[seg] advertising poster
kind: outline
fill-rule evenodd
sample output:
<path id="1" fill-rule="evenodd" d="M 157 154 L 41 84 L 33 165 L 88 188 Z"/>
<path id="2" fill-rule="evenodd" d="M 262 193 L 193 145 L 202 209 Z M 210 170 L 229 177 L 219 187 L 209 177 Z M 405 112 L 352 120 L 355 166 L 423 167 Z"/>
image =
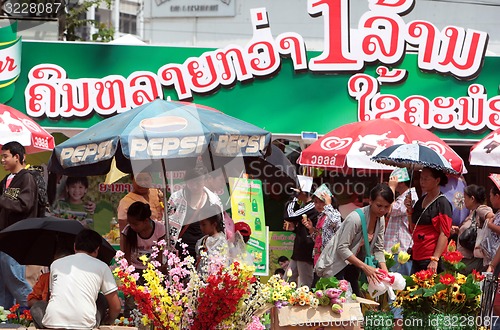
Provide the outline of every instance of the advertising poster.
<path id="1" fill-rule="evenodd" d="M 275 273 L 276 269 L 281 268 L 278 262 L 278 257 L 284 256 L 291 260 L 293 250 L 293 246 L 295 237 L 295 233 L 287 231 L 269 231 L 269 277 Z M 266 279 L 260 279 L 265 281 Z"/>
<path id="2" fill-rule="evenodd" d="M 260 180 L 241 178 L 229 178 L 231 199 L 232 217 L 235 223 L 242 221 L 246 222 L 250 227 L 252 232 L 251 237 L 247 244 L 247 251 L 253 255 L 254 261 L 256 268 L 255 275 L 265 276 L 269 275 L 268 245 L 268 231 L 265 222 L 262 184 Z"/>
<path id="3" fill-rule="evenodd" d="M 65 219 L 75 219 L 81 222 L 85 226 L 93 229 L 106 237 L 111 244 L 119 244 L 119 233 L 112 232 L 113 226 L 112 219 L 117 216 L 117 209 L 119 202 L 128 192 L 132 191 L 132 185 L 130 177 L 128 175 L 115 182 L 109 184 L 105 183 L 106 176 L 71 177 L 63 176 L 58 179 L 57 185 L 56 198 L 50 209 L 54 216 Z M 94 212 L 87 212 L 84 205 L 90 202 L 95 203 L 95 208 Z M 81 202 L 71 202 L 70 194 L 73 194 L 73 198 L 80 198 Z"/>

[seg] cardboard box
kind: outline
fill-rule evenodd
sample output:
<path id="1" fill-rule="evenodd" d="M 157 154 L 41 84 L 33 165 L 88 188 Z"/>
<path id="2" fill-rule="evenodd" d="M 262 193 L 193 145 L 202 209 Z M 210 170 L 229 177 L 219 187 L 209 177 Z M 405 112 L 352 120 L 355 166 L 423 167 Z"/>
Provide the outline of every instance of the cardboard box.
<path id="1" fill-rule="evenodd" d="M 340 315 L 331 311 L 331 306 L 320 306 L 316 308 L 296 306 L 287 306 L 280 308 L 273 308 L 271 311 L 271 330 L 305 330 L 322 329 L 326 330 L 349 329 L 361 329 L 363 317 L 359 303 L 343 303 L 343 311 Z"/>

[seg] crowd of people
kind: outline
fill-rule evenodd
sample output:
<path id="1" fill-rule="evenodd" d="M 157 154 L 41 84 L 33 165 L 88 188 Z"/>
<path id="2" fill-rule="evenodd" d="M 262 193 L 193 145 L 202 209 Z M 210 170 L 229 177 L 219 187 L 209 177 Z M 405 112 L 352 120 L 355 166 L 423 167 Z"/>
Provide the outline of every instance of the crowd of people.
<path id="1" fill-rule="evenodd" d="M 458 250 L 464 254 L 465 274 L 476 271 L 491 271 L 500 265 L 500 212 L 493 213 L 500 208 L 500 189 L 495 185 L 489 192 L 491 207 L 486 205 L 487 193 L 484 187 L 472 184 L 464 188 L 464 203 L 470 213 L 459 226 L 452 226 L 452 205 L 441 191 L 449 179 L 442 171 L 425 166 L 420 172 L 418 183 L 423 195 L 418 196 L 415 188 L 410 186 L 409 174 L 391 176 L 388 182 L 375 185 L 370 191 L 367 205 L 354 205 L 352 198 L 340 197 L 346 202 L 339 206 L 339 199 L 324 183 L 313 191 L 299 188 L 293 198 L 285 206 L 283 229 L 296 233 L 290 260 L 283 256 L 279 258 L 280 274 L 285 280 L 312 287 L 320 277 L 332 276 L 349 281 L 353 292 L 361 295 L 359 281 L 379 282 L 380 271 L 396 271 L 387 269 L 384 253 L 398 242 L 401 250 L 411 254 L 412 260 L 396 270 L 406 276 L 424 269 L 439 272 L 443 269 L 440 258 L 452 236 L 456 237 Z M 186 170 L 184 179 L 187 185 L 171 195 L 165 208 L 162 204 L 162 196 L 153 188 L 151 174 L 137 173 L 133 178 L 133 191 L 122 198 L 117 209 L 121 236 L 120 245 L 126 260 L 140 272 L 145 269 L 140 256 L 150 256 L 155 242 L 165 238 L 167 233 L 163 218 L 165 212 L 171 226 L 170 236 L 180 257 L 192 256 L 201 274 L 213 256 L 219 253 L 229 254 L 239 238 L 244 245 L 251 236 L 251 228 L 244 222 L 234 223 L 223 207 L 221 200 L 213 190 L 217 182 L 202 167 Z M 73 252 L 63 249 L 56 251 L 49 272 L 41 276 L 33 287 L 26 280 L 25 267 L 6 253 L 0 252 L 0 306 L 8 308 L 17 303 L 24 309 L 31 308 L 36 326 L 48 328 L 91 328 L 102 323 L 114 321 L 121 310 L 116 283 L 108 265 L 96 258 L 101 244 L 101 235 L 87 227 L 76 236 Z M 10 173 L 0 183 L 0 231 L 16 222 L 37 216 L 37 189 L 34 178 L 26 172 L 24 147 L 15 141 L 2 146 L 2 166 Z M 89 181 L 83 177 L 67 177 L 65 185 L 65 199 L 54 203 L 55 214 L 62 214 L 62 210 L 92 214 L 96 204 L 85 198 Z M 472 226 L 484 233 L 471 243 L 466 234 Z M 126 297 L 124 314 L 128 316 L 135 305 L 133 299 Z M 402 318 L 401 310 L 393 309 L 395 318 Z M 84 221 L 84 225 L 91 227 L 91 221 Z M 166 264 L 161 255 L 157 261 Z"/>
<path id="2" fill-rule="evenodd" d="M 423 195 L 418 196 L 415 187 L 410 187 L 410 177 L 406 170 L 405 175 L 391 175 L 387 183 L 379 183 L 370 190 L 368 205 L 358 206 L 342 216 L 336 198 L 323 184 L 315 192 L 299 191 L 286 207 L 283 229 L 294 232 L 296 236 L 290 263 L 283 255 L 278 261 L 281 267 L 277 272 L 287 279 L 287 270 L 291 270 L 290 280 L 302 285 L 314 286 L 318 278 L 334 276 L 340 279 L 348 280 L 354 293 L 360 295 L 359 281 L 379 281 L 380 270 L 397 272 L 403 275 L 410 275 L 426 269 L 439 273 L 444 269 L 441 258 L 450 240 L 456 239 L 457 248 L 464 256 L 464 262 L 467 267 L 460 271 L 466 276 L 474 270 L 479 272 L 492 271 L 500 264 L 500 212 L 494 213 L 492 209 L 499 210 L 500 206 L 499 186 L 493 185 L 489 193 L 491 207 L 487 205 L 486 188 L 473 184 L 466 186 L 463 192 L 465 206 L 470 212 L 463 222 L 457 226 L 452 226 L 453 206 L 441 191 L 448 181 L 447 175 L 440 170 L 425 166 L 420 172 L 418 183 Z M 403 265 L 397 265 L 388 270 L 385 261 L 384 251 L 390 251 L 396 243 L 400 245 L 398 250 L 408 252 L 412 259 Z M 479 233 L 471 244 L 465 233 L 472 225 Z M 403 318 L 402 310 L 393 307 L 394 319 Z M 495 314 L 500 316 L 500 297 L 494 300 L 499 306 L 495 306 Z M 370 265 L 365 262 L 367 254 L 373 256 L 374 263 Z"/>

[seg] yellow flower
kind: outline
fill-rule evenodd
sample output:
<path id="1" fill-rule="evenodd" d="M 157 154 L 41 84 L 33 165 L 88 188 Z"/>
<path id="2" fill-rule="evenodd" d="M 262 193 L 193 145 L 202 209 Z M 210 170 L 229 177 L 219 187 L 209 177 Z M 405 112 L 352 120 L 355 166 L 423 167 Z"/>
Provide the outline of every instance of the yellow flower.
<path id="1" fill-rule="evenodd" d="M 462 285 L 466 283 L 467 277 L 464 275 L 460 273 L 459 272 L 456 278 L 456 280 L 457 284 Z"/>
<path id="2" fill-rule="evenodd" d="M 292 269 L 290 268 L 288 268 L 286 275 L 288 278 L 291 278 L 293 274 Z"/>
<path id="3" fill-rule="evenodd" d="M 419 285 L 412 285 L 414 286 L 410 286 L 407 288 L 408 292 L 416 291 L 419 287 L 417 286 Z"/>
<path id="4" fill-rule="evenodd" d="M 401 251 L 398 255 L 398 262 L 401 264 L 405 264 L 410 258 L 411 257 L 407 252 Z"/>
<path id="5" fill-rule="evenodd" d="M 466 295 L 462 293 L 458 293 L 452 297 L 452 301 L 457 303 L 461 303 L 466 300 Z"/>
<path id="6" fill-rule="evenodd" d="M 400 244 L 399 242 L 395 244 L 391 247 L 391 252 L 394 254 L 398 254 L 400 249 Z"/>
<path id="7" fill-rule="evenodd" d="M 454 283 L 452 287 L 451 286 L 451 290 L 452 294 L 455 294 L 459 292 L 460 290 L 460 285 L 458 283 Z"/>

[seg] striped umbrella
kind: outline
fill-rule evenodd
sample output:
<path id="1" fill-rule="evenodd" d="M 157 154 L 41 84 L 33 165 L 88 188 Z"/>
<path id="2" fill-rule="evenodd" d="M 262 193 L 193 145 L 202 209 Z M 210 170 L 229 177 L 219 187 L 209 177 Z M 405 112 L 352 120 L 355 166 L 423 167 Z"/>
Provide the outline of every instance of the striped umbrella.
<path id="1" fill-rule="evenodd" d="M 459 175 L 459 174 L 444 157 L 432 149 L 422 145 L 414 143 L 415 144 L 400 144 L 394 145 L 383 150 L 375 156 L 370 159 L 374 161 L 383 164 L 399 167 L 406 167 L 417 170 L 426 167 L 434 168 L 449 174 Z"/>

